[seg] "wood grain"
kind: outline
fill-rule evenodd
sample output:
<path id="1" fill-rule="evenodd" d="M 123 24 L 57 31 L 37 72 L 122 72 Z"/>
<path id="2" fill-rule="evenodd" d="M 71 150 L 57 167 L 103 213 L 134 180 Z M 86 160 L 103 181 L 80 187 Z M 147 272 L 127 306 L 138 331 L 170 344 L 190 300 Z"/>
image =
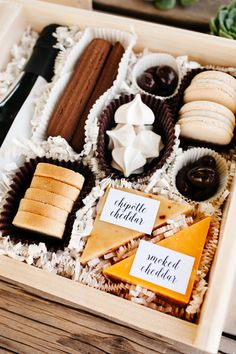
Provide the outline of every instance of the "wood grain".
<path id="1" fill-rule="evenodd" d="M 102 316 L 110 321 L 119 323 L 131 328 L 137 328 L 141 331 L 149 332 L 152 337 L 157 339 L 165 337 L 167 341 L 177 341 L 194 346 L 194 342 L 198 329 L 197 325 L 165 314 L 134 303 L 107 293 L 98 290 L 68 279 L 29 265 L 4 256 L 0 256 L 0 280 L 7 281 L 19 286 L 26 291 L 34 295 L 42 296 L 48 300 L 81 310 L 90 312 L 94 316 Z M 214 342 L 214 346 L 218 344 L 218 337 Z"/>
<path id="2" fill-rule="evenodd" d="M 221 0 L 200 0 L 197 4 L 187 7 L 183 7 L 178 5 L 173 9 L 166 11 L 158 10 L 151 1 L 137 0 L 93 0 L 93 8 L 99 10 L 106 12 L 112 12 L 118 14 L 124 15 L 151 21 L 189 29 L 193 29 L 198 31 L 209 32 L 209 28 L 208 24 L 211 17 L 214 17 L 217 12 L 217 10 L 222 3 L 229 4 L 232 0 L 226 0 L 222 2 Z"/>
<path id="3" fill-rule="evenodd" d="M 65 5 L 69 6 L 76 7 L 89 10 L 92 9 L 92 0 L 42 0 L 42 1 L 54 3 L 54 4 Z"/>
<path id="4" fill-rule="evenodd" d="M 106 14 L 106 16 L 102 13 L 73 8 L 74 7 L 59 6 L 49 3 L 43 3 L 37 0 L 30 2 L 27 0 L 14 0 L 24 6 L 27 22 L 36 30 L 40 31 L 42 27 L 53 21 L 60 24 L 73 25 L 77 24 L 80 28 L 91 27 L 101 27 L 103 26 L 122 30 L 130 32 L 131 30 L 136 33 L 138 40 L 135 50 L 139 51 L 147 47 L 152 51 L 157 51 L 169 53 L 176 56 L 188 54 L 190 59 L 198 61 L 204 65 L 210 63 L 214 65 L 234 66 L 236 61 L 236 41 L 231 40 L 214 36 L 210 36 L 200 33 L 188 31 L 162 25 L 159 25 L 134 19 L 129 19 L 122 17 Z M 205 50 L 210 47 L 211 50 Z"/>
<path id="5" fill-rule="evenodd" d="M 29 354 L 54 353 L 112 353 L 116 354 L 127 353 L 138 354 L 143 353 L 147 354 L 160 353 L 176 354 L 179 353 L 195 353 L 200 352 L 181 344 L 172 342 L 158 341 L 148 334 L 122 326 L 92 315 L 83 311 L 76 310 L 69 307 L 58 304 L 30 294 L 24 291 L 19 287 L 0 281 L 0 352 L 3 353 L 13 352 Z M 233 354 L 236 349 L 236 342 L 230 338 L 222 337 L 220 349 L 221 353 Z"/>

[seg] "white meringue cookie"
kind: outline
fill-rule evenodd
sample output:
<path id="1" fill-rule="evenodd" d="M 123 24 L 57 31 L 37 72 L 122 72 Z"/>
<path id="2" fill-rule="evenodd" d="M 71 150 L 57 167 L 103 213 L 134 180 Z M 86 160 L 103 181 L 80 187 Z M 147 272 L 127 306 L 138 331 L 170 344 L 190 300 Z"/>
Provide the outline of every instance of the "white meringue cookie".
<path id="1" fill-rule="evenodd" d="M 123 173 L 125 177 L 129 177 L 134 171 L 142 167 L 146 164 L 146 159 L 140 151 L 134 148 L 130 147 L 122 147 L 118 148 L 115 148 L 112 152 L 112 156 L 114 163 L 118 165 Z"/>
<path id="2" fill-rule="evenodd" d="M 140 94 L 137 94 L 133 100 L 132 101 L 122 105 L 116 110 L 114 117 L 114 119 L 116 123 L 120 123 L 136 125 L 153 124 L 155 118 L 154 114 L 150 108 L 145 104 L 142 101 Z"/>
<path id="3" fill-rule="evenodd" d="M 118 124 L 115 128 L 115 129 L 108 131 L 106 131 L 106 133 L 109 137 L 109 143 L 108 147 L 110 150 L 116 148 L 120 147 L 124 147 L 132 145 L 135 138 L 136 138 L 136 134 L 133 126 L 129 124 Z"/>
<path id="4" fill-rule="evenodd" d="M 134 125 L 134 129 L 136 134 L 138 134 L 140 131 L 145 130 L 153 130 L 153 125 Z"/>
<path id="5" fill-rule="evenodd" d="M 161 136 L 149 130 L 143 130 L 138 133 L 133 143 L 133 147 L 138 150 L 143 154 L 145 158 L 158 157 L 161 149 L 163 146 L 161 139 Z"/>
<path id="6" fill-rule="evenodd" d="M 113 168 L 118 170 L 122 172 L 123 172 L 122 168 L 113 160 L 112 159 L 111 165 Z M 139 174 L 143 172 L 144 168 L 142 167 L 140 168 L 139 168 L 133 171 L 132 174 Z"/>
<path id="7" fill-rule="evenodd" d="M 108 149 L 111 150 L 114 148 L 113 140 L 109 137 Z M 112 131 L 117 130 L 123 126 L 125 124 L 117 124 L 112 130 Z"/>

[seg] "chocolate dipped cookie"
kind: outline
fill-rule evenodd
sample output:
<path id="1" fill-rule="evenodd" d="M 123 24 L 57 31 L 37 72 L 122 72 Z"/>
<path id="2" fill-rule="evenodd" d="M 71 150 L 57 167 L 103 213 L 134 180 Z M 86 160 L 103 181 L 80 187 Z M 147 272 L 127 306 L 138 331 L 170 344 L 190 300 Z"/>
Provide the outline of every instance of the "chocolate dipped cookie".
<path id="1" fill-rule="evenodd" d="M 77 62 L 73 75 L 68 84 L 59 102 L 54 111 L 48 126 L 47 131 L 47 136 L 55 136 L 59 135 L 66 139 L 71 144 L 75 151 L 80 152 L 83 148 L 85 136 L 85 131 L 84 126 L 89 112 L 96 100 L 111 86 L 117 75 L 118 71 L 119 63 L 124 53 L 124 49 L 120 42 L 115 43 L 114 46 L 107 40 L 99 38 L 95 38 L 90 42 Z"/>

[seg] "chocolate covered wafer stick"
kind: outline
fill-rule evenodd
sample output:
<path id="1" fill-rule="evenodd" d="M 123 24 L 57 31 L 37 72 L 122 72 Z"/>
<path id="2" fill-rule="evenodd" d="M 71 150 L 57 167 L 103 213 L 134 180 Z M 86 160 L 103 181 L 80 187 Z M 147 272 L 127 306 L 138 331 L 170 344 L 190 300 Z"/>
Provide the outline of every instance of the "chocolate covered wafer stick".
<path id="1" fill-rule="evenodd" d="M 81 116 L 82 117 L 78 117 L 78 123 L 72 139 L 71 144 L 75 151 L 80 152 L 83 147 L 85 135 L 85 130 L 84 128 L 86 120 L 90 110 L 97 99 L 106 91 L 110 88 L 117 75 L 119 64 L 122 57 L 124 53 L 124 49 L 120 42 L 116 42 L 107 58 L 104 66 L 100 76 L 95 86 L 92 94 Z"/>
<path id="2" fill-rule="evenodd" d="M 54 111 L 48 126 L 47 133 L 48 136 L 55 136 L 60 135 L 69 142 L 76 128 L 78 118 L 83 112 L 100 74 L 106 59 L 111 49 L 111 45 L 107 40 L 95 38 L 97 39 L 92 40 L 79 59 L 73 74 L 64 92 Z"/>

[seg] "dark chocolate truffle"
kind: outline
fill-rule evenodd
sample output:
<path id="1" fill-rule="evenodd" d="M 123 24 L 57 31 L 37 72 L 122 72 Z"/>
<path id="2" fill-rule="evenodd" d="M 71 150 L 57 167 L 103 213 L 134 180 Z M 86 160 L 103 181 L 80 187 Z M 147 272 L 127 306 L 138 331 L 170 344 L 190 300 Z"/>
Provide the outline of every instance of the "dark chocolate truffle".
<path id="1" fill-rule="evenodd" d="M 216 167 L 216 162 L 214 158 L 209 155 L 205 155 L 196 161 L 185 166 L 179 171 L 176 177 L 176 184 L 177 188 L 181 194 L 190 199 L 197 201 L 203 201 L 213 196 L 217 190 L 219 186 L 219 174 Z"/>

